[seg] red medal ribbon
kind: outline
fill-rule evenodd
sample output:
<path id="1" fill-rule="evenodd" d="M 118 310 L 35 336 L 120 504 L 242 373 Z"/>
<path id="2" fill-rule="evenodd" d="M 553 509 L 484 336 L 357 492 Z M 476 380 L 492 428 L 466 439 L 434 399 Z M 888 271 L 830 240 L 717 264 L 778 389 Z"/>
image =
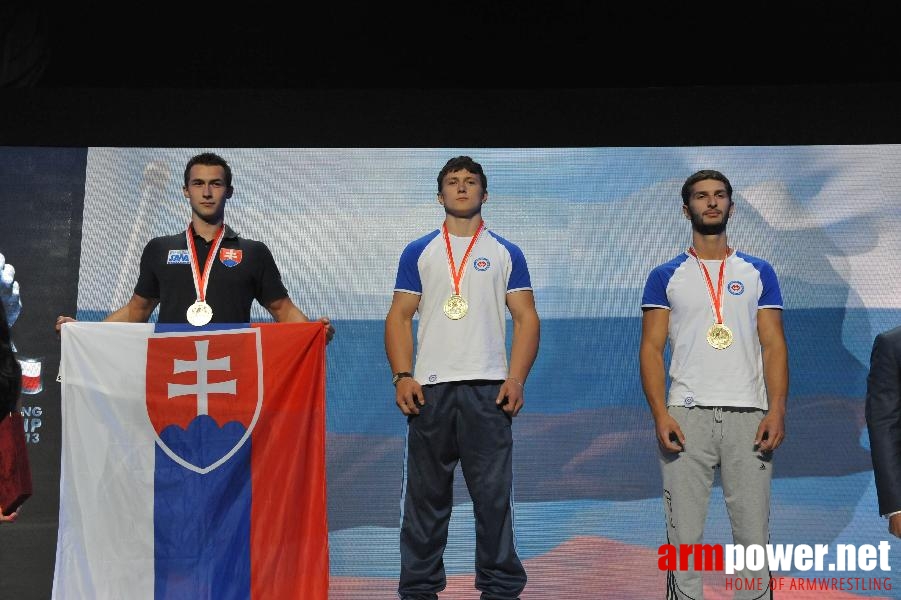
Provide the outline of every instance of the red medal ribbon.
<path id="1" fill-rule="evenodd" d="M 193 229 L 192 224 L 189 223 L 186 232 L 186 237 L 189 250 L 189 259 L 192 270 L 192 274 L 197 295 L 198 302 L 205 302 L 205 297 L 211 269 L 225 232 L 225 225 L 223 224 L 213 241 L 211 248 L 206 260 L 202 274 L 199 272 L 197 255 L 192 233 Z"/>
<path id="2" fill-rule="evenodd" d="M 711 277 L 708 270 L 697 254 L 693 247 L 690 247 L 687 252 L 695 258 L 705 277 L 708 290 L 712 303 L 716 319 L 716 323 L 723 324 L 722 313 L 722 304 L 724 281 L 725 262 L 728 257 L 728 249 L 727 256 L 721 262 L 718 276 L 717 291 L 714 291 Z"/>
<path id="3" fill-rule="evenodd" d="M 455 268 L 452 250 L 448 231 L 447 230 L 446 223 L 442 225 L 443 235 L 446 246 L 446 251 L 448 259 L 449 267 L 454 289 L 454 294 L 459 296 L 459 289 L 469 255 L 485 225 L 483 220 L 470 241 L 464 256 L 461 262 L 459 271 Z"/>

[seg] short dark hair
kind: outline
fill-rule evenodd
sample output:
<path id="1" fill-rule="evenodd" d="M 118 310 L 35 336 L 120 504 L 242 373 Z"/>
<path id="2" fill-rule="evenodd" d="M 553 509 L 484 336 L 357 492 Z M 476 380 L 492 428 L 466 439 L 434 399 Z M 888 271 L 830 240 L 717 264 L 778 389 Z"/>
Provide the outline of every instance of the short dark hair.
<path id="1" fill-rule="evenodd" d="M 471 157 L 463 155 L 449 159 L 439 173 L 437 179 L 439 192 L 441 190 L 444 177 L 449 173 L 455 172 L 464 169 L 472 173 L 479 175 L 484 190 L 487 191 L 488 187 L 487 176 L 485 175 L 481 164 L 475 161 Z"/>
<path id="2" fill-rule="evenodd" d="M 684 204 L 687 205 L 690 198 L 692 188 L 695 183 L 705 180 L 716 180 L 725 184 L 728 196 L 731 202 L 732 196 L 732 187 L 730 182 L 727 177 L 720 172 L 715 170 L 706 169 L 697 171 L 686 179 L 681 190 L 681 194 Z"/>
<path id="3" fill-rule="evenodd" d="M 223 168 L 225 173 L 225 183 L 227 187 L 232 188 L 232 174 L 231 169 L 226 160 L 217 154 L 210 152 L 206 152 L 193 156 L 187 163 L 184 173 L 184 184 L 186 188 L 189 184 L 189 180 L 191 168 L 196 165 L 215 166 L 219 166 Z"/>

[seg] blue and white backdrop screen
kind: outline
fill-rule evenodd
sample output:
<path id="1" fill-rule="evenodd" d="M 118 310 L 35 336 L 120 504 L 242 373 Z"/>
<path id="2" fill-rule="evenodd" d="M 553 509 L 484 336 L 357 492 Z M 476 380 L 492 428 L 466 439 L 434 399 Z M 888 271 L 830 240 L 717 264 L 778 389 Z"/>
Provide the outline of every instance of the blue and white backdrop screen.
<path id="1" fill-rule="evenodd" d="M 302 148 L 89 148 L 87 155 L 77 306 L 78 318 L 97 321 L 131 297 L 143 245 L 152 237 L 184 230 L 190 215 L 182 190 L 184 165 L 193 154 L 212 149 L 226 158 L 234 170 L 234 195 L 227 203 L 226 221 L 243 236 L 264 241 L 271 249 L 293 301 L 310 317 L 331 316 L 338 334 L 328 348 L 327 406 L 330 548 L 333 597 L 355 597 L 353 581 L 391 588 L 399 570 L 398 527 L 405 421 L 396 407 L 383 342 L 383 322 L 391 301 L 398 258 L 406 242 L 440 226 L 444 214 L 436 199 L 438 173 L 448 158 L 465 153 L 484 165 L 489 185 L 483 216 L 490 229 L 519 245 L 528 260 L 542 331 L 540 352 L 526 387 L 526 407 L 514 423 L 517 546 L 530 574 L 532 598 L 561 575 L 557 565 L 574 563 L 601 571 L 610 560 L 623 561 L 620 586 L 653 589 L 658 581 L 657 548 L 666 542 L 653 424 L 640 386 L 637 357 L 641 321 L 640 296 L 648 271 L 688 247 L 691 227 L 681 214 L 680 187 L 687 176 L 703 167 L 719 170 L 732 180 L 736 209 L 727 229 L 731 247 L 769 260 L 781 280 L 791 375 L 786 441 L 776 456 L 771 519 L 772 543 L 874 544 L 889 537 L 877 510 L 863 409 L 870 349 L 876 333 L 901 324 L 901 145 L 845 146 L 581 148 Z M 458 468 L 446 563 L 451 585 L 472 586 L 474 531 L 470 501 Z M 719 486 L 712 496 L 705 542 L 732 542 Z M 255 303 L 252 319 L 270 321 L 268 313 Z M 573 588 L 571 598 L 596 597 Z M 901 561 L 897 542 L 890 559 Z"/>

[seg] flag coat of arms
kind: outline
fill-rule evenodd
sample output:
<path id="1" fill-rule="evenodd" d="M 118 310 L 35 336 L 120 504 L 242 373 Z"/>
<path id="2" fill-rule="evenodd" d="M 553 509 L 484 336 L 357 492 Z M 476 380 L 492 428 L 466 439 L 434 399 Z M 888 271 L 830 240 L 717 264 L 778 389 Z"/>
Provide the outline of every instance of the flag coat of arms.
<path id="1" fill-rule="evenodd" d="M 221 325 L 167 331 L 151 324 L 73 322 L 62 327 L 62 453 L 59 528 L 52 598 L 207 599 L 326 599 L 328 590 L 328 540 L 325 467 L 325 330 L 320 323 Z"/>

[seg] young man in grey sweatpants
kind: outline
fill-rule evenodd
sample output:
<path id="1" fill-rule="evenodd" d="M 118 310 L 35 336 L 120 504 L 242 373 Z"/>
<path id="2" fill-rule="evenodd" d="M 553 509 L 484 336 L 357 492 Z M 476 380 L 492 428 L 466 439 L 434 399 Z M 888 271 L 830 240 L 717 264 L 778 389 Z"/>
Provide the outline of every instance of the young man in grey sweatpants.
<path id="1" fill-rule="evenodd" d="M 782 297 L 775 271 L 766 261 L 730 248 L 724 230 L 734 210 L 731 184 L 721 172 L 704 169 L 691 175 L 682 186 L 683 214 L 692 224 L 692 245 L 685 252 L 650 271 L 642 298 L 643 322 L 639 359 L 643 388 L 655 422 L 663 480 L 667 543 L 677 546 L 701 544 L 715 469 L 719 468 L 735 544 L 765 546 L 769 541 L 769 510 L 773 451 L 783 442 L 788 380 L 787 352 L 782 323 Z M 666 599 L 700 600 L 704 596 L 700 567 L 690 560 L 686 569 L 677 568 L 668 572 Z M 770 598 L 769 570 L 765 564 L 762 569 L 738 571 L 733 577 L 762 582 L 761 586 L 742 587 L 735 598 Z M 670 385 L 667 393 L 664 353 L 668 340 L 671 350 Z"/>

